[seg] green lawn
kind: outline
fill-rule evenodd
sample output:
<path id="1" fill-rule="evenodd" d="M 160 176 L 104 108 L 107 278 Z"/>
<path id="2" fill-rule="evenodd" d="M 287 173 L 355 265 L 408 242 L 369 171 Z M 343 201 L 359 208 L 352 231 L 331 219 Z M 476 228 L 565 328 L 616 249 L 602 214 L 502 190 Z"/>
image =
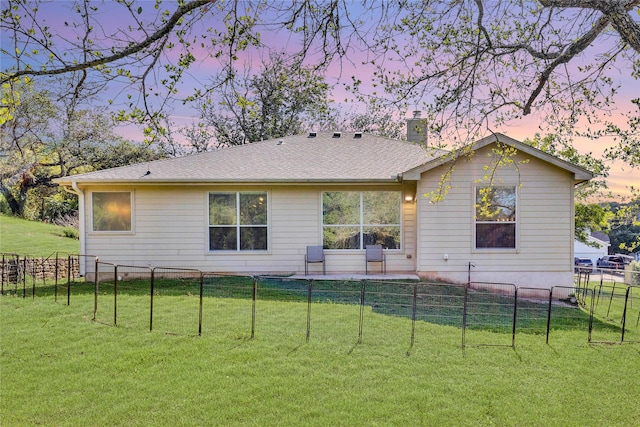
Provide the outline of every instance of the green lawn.
<path id="1" fill-rule="evenodd" d="M 409 319 L 367 310 L 362 344 L 356 344 L 356 331 L 346 324 L 354 319 L 353 307 L 341 304 L 314 304 L 312 333 L 308 344 L 305 340 L 305 303 L 261 301 L 255 338 L 250 340 L 246 322 L 225 314 L 248 308 L 242 298 L 205 298 L 206 328 L 201 337 L 156 332 L 148 333 L 146 312 L 115 327 L 92 321 L 93 297 L 89 294 L 77 294 L 69 307 L 48 297 L 23 298 L 0 296 L 0 425 L 101 426 L 253 425 L 260 426 L 320 425 L 549 426 L 606 426 L 640 425 L 640 344 L 588 345 L 584 331 L 555 331 L 549 346 L 539 334 L 518 334 L 515 350 L 508 347 L 460 347 L 460 328 L 421 322 L 417 324 L 415 345 L 407 357 Z M 189 297 L 165 296 L 161 303 L 176 313 Z M 138 296 L 132 295 L 118 301 L 118 306 L 136 305 Z M 474 330 L 473 334 L 486 334 L 480 341 L 493 341 L 494 333 Z"/>
<path id="2" fill-rule="evenodd" d="M 68 253 L 79 253 L 79 240 L 64 237 L 63 231 L 63 227 L 45 223 L 24 220 L 0 214 L 0 253 L 16 253 L 22 255 L 28 255 L 40 257 L 47 257 L 55 252 Z"/>

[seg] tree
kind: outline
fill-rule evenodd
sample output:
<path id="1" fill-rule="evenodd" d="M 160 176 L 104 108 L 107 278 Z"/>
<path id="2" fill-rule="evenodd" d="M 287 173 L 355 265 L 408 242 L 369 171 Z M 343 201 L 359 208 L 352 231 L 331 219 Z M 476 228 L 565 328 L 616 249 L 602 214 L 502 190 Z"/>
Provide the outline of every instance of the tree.
<path id="1" fill-rule="evenodd" d="M 316 70 L 302 67 L 299 62 L 280 54 L 271 54 L 268 61 L 263 61 L 259 71 L 246 70 L 244 77 L 228 81 L 214 94 L 203 99 L 199 104 L 201 124 L 187 129 L 186 132 L 193 146 L 202 147 L 207 139 L 204 129 L 210 129 L 211 133 L 208 139 L 216 141 L 218 147 L 238 145 L 298 134 L 327 119 L 332 113 L 328 98 L 329 88 L 324 79 Z"/>
<path id="2" fill-rule="evenodd" d="M 194 63 L 217 61 L 226 81 L 236 77 L 238 58 L 244 51 L 273 47 L 285 40 L 292 51 L 318 68 L 341 59 L 360 64 L 349 86 L 356 95 L 379 97 L 405 110 L 409 104 L 429 112 L 426 119 L 432 136 L 440 135 L 448 140 L 476 139 L 506 123 L 539 112 L 541 124 L 571 140 L 577 134 L 576 125 L 602 120 L 602 114 L 613 113 L 615 97 L 625 87 L 624 78 L 637 78 L 640 73 L 640 27 L 637 16 L 640 0 L 425 1 L 420 2 L 364 1 L 359 5 L 348 0 L 245 0 L 239 2 L 188 0 L 171 6 L 158 0 L 152 8 L 149 3 L 134 1 L 95 5 L 89 2 L 73 2 L 73 14 L 54 29 L 55 22 L 43 20 L 47 4 L 37 1 L 8 0 L 2 12 L 0 27 L 7 41 L 3 44 L 4 83 L 25 75 L 35 78 L 85 70 L 93 80 L 118 81 L 136 85 L 137 90 L 127 94 L 120 118 L 144 123 L 149 138 L 166 131 L 161 124 L 170 100 L 193 83 L 191 95 L 181 95 L 182 100 L 195 99 L 217 88 L 221 82 L 183 82 Z M 611 148 L 611 155 L 624 154 L 629 162 L 637 165 L 639 147 L 636 129 L 623 128 L 614 119 L 600 123 L 606 134 L 632 132 Z M 118 14 L 117 22 L 101 19 L 104 13 Z M 628 113 L 631 124 L 639 114 L 635 105 Z M 366 51 L 364 59 L 352 59 L 353 52 Z M 583 133 L 598 136 L 590 130 Z"/>
<path id="3" fill-rule="evenodd" d="M 583 202 L 600 193 L 606 192 L 607 188 L 606 179 L 609 173 L 610 168 L 603 160 L 595 158 L 591 153 L 581 154 L 571 145 L 565 140 L 553 134 L 549 134 L 544 137 L 536 133 L 533 138 L 524 140 L 523 142 L 547 153 L 590 171 L 594 174 L 594 179 L 582 184 L 577 187 L 575 196 L 578 201 Z"/>
<path id="4" fill-rule="evenodd" d="M 3 99 L 20 99 L 21 101 L 15 104 L 12 113 L 1 126 L 0 141 L 0 151 L 3 155 L 0 159 L 0 192 L 4 197 L 12 213 L 19 216 L 23 215 L 29 189 L 36 185 L 38 178 L 36 167 L 46 155 L 41 148 L 52 143 L 51 122 L 56 114 L 54 105 L 47 96 L 34 90 L 29 84 L 24 85 L 8 85 L 3 87 Z"/>
<path id="5" fill-rule="evenodd" d="M 60 201 L 60 197 L 54 197 L 59 190 L 52 180 L 66 175 L 134 163 L 158 158 L 160 154 L 148 146 L 133 144 L 114 134 L 110 117 L 101 109 L 81 109 L 76 105 L 55 102 L 51 92 L 34 88 L 31 84 L 16 85 L 6 90 L 14 90 L 20 94 L 20 103 L 15 106 L 11 118 L 0 126 L 0 152 L 4 154 L 0 159 L 0 191 L 13 215 L 25 217 L 35 217 L 37 208 L 44 211 L 45 199 L 55 198 Z M 59 207 L 54 210 L 59 214 L 68 214 L 70 210 Z"/>
<path id="6" fill-rule="evenodd" d="M 636 198 L 630 202 L 625 204 L 615 203 L 611 203 L 609 207 L 614 216 L 611 221 L 611 230 L 609 234 L 611 241 L 611 247 L 615 252 L 631 253 L 640 251 L 640 198 L 636 193 Z"/>
<path id="7" fill-rule="evenodd" d="M 637 78 L 640 70 L 639 46 L 637 42 L 640 27 L 630 14 L 637 16 L 638 1 L 583 1 L 487 2 L 476 1 L 449 2 L 440 6 L 432 2 L 417 2 L 406 7 L 395 22 L 377 31 L 372 49 L 375 82 L 387 93 L 391 93 L 402 108 L 413 103 L 420 105 L 427 114 L 430 135 L 465 142 L 477 139 L 479 134 L 500 129 L 503 125 L 536 113 L 541 128 L 571 142 L 581 125 L 591 122 L 591 128 L 613 110 L 615 98 L 621 88 L 620 68 L 629 77 Z M 364 84 L 356 79 L 353 87 L 357 89 Z M 637 107 L 632 105 L 632 116 L 638 116 Z"/>
<path id="8" fill-rule="evenodd" d="M 405 123 L 393 115 L 391 111 L 385 109 L 381 102 L 375 98 L 368 100 L 365 112 L 348 114 L 344 124 L 343 125 L 347 130 L 358 131 L 395 139 L 402 139 L 406 136 Z"/>

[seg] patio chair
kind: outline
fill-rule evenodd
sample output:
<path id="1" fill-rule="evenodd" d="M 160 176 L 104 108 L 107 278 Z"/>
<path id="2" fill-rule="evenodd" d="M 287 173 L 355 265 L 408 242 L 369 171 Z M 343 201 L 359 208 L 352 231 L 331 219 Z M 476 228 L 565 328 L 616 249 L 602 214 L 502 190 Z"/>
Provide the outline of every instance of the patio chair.
<path id="1" fill-rule="evenodd" d="M 308 275 L 308 264 L 313 263 L 322 263 L 323 269 L 323 274 L 326 275 L 326 266 L 324 253 L 323 246 L 319 245 L 320 246 L 307 246 L 305 258 L 305 275 Z"/>
<path id="2" fill-rule="evenodd" d="M 365 273 L 368 274 L 368 266 L 369 262 L 380 262 L 383 274 L 386 274 L 386 256 L 383 252 L 383 249 L 381 245 L 366 245 L 366 254 Z"/>

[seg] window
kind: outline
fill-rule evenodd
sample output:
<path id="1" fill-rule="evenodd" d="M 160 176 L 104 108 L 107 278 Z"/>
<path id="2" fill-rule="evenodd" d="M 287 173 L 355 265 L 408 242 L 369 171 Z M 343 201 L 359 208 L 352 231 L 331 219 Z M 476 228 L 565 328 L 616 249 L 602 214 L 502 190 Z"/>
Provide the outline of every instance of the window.
<path id="1" fill-rule="evenodd" d="M 476 187 L 475 196 L 475 245 L 477 249 L 497 248 L 506 249 L 516 249 L 516 188 L 513 186 L 493 186 L 491 187 Z"/>
<path id="2" fill-rule="evenodd" d="M 323 246 L 327 249 L 363 249 L 370 244 L 379 244 L 388 249 L 401 249 L 400 226 L 402 193 L 397 191 L 370 191 L 368 192 L 323 192 Z"/>
<path id="3" fill-rule="evenodd" d="M 209 250 L 214 251 L 246 251 L 267 250 L 267 194 L 263 192 L 220 192 L 209 194 Z"/>
<path id="4" fill-rule="evenodd" d="M 92 227 L 93 231 L 104 232 L 119 232 L 132 230 L 131 207 L 131 192 L 94 192 L 92 195 Z"/>

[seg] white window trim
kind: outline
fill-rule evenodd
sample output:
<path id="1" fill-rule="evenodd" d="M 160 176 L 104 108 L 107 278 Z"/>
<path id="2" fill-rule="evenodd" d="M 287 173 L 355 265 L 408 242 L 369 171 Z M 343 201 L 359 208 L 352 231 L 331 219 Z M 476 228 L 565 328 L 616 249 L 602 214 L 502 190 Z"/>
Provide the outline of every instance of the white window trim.
<path id="1" fill-rule="evenodd" d="M 231 254 L 261 254 L 270 253 L 271 249 L 271 209 L 270 192 L 263 190 L 249 190 L 245 191 L 235 190 L 220 190 L 218 191 L 208 191 L 206 194 L 206 251 L 208 255 Z M 240 193 L 245 194 L 265 194 L 267 205 L 267 225 L 247 225 L 244 227 L 259 226 L 266 226 L 267 230 L 267 249 L 263 250 L 240 250 L 240 229 L 242 226 L 240 223 Z M 211 194 L 225 194 L 235 194 L 236 200 L 236 225 L 232 226 L 216 225 L 210 223 L 210 219 L 209 202 Z M 212 250 L 210 239 L 210 227 L 234 227 L 237 229 L 236 238 L 236 250 Z"/>
<path id="2" fill-rule="evenodd" d="M 519 253 L 520 235 L 520 194 L 519 187 L 517 184 L 503 183 L 493 185 L 473 184 L 471 190 L 472 194 L 471 195 L 473 202 L 471 206 L 472 211 L 471 214 L 471 227 L 472 231 L 471 236 L 471 247 L 472 253 L 480 253 L 484 254 L 491 253 Z M 515 224 L 515 248 L 480 248 L 476 247 L 477 228 L 476 224 L 488 224 L 496 222 L 494 221 L 476 221 L 477 189 L 480 188 L 493 187 L 513 187 L 516 194 L 515 198 L 516 204 L 515 211 L 516 209 L 515 221 L 509 221 L 507 222 Z"/>
<path id="3" fill-rule="evenodd" d="M 89 219 L 89 235 L 134 235 L 135 233 L 135 192 L 131 189 L 121 189 L 117 190 L 94 190 L 89 193 L 89 203 L 88 203 L 90 212 Z M 116 230 L 112 231 L 106 230 L 94 230 L 94 208 L 93 197 L 95 193 L 129 193 L 130 197 L 130 208 L 131 212 L 130 216 L 131 226 L 131 230 Z"/>
<path id="4" fill-rule="evenodd" d="M 325 251 L 342 253 L 349 252 L 363 252 L 366 250 L 363 243 L 364 228 L 376 226 L 399 226 L 399 236 L 400 234 L 399 248 L 389 249 L 383 247 L 383 252 L 393 252 L 402 253 L 404 249 L 404 239 L 403 222 L 404 218 L 403 203 L 403 194 L 402 190 L 326 190 L 320 192 L 320 242 L 324 244 L 323 238 L 324 234 L 323 232 L 325 226 L 323 212 L 324 207 L 323 202 L 325 193 L 342 192 L 354 192 L 359 193 L 359 206 L 360 224 L 327 224 L 327 226 L 336 227 L 359 227 L 359 231 L 360 239 L 359 243 L 360 249 L 325 249 Z M 399 193 L 400 207 L 400 224 L 363 224 L 364 214 L 364 207 L 363 198 L 365 192 L 395 192 Z"/>

